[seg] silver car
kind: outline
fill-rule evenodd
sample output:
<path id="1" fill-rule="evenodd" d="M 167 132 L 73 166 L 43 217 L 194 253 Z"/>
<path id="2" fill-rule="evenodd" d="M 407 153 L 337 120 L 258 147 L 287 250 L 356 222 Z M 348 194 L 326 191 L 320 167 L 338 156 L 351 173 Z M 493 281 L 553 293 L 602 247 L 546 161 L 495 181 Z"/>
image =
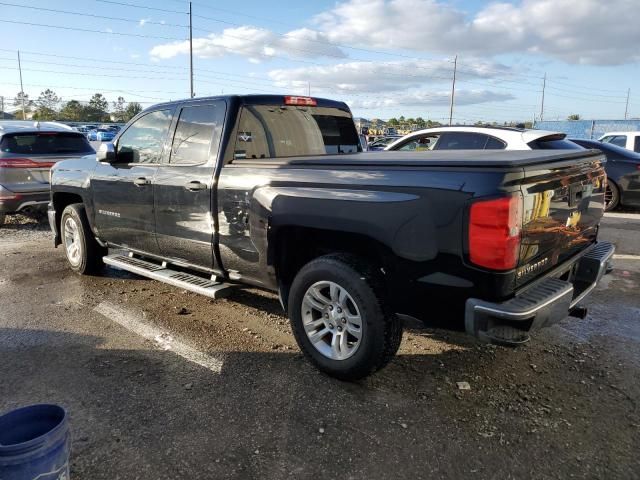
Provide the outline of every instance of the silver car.
<path id="1" fill-rule="evenodd" d="M 49 200 L 49 170 L 57 161 L 96 153 L 84 135 L 63 124 L 54 122 L 12 121 L 0 121 L 0 226 L 4 223 L 7 214 L 26 213 L 39 209 L 44 211 Z"/>

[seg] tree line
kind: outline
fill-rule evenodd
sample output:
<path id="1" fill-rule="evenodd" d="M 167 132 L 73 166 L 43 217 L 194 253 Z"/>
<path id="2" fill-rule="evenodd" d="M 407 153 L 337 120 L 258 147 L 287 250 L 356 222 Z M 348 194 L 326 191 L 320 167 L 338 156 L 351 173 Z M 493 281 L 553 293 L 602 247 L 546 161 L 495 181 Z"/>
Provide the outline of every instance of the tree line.
<path id="1" fill-rule="evenodd" d="M 52 89 L 46 89 L 34 100 L 27 94 L 21 91 L 14 97 L 13 104 L 17 109 L 14 113 L 17 119 L 30 119 L 46 121 L 101 122 L 126 122 L 142 110 L 142 106 L 136 102 L 126 102 L 122 96 L 118 97 L 116 101 L 111 102 L 111 108 L 108 100 L 100 93 L 95 93 L 88 102 L 79 101 L 74 99 L 64 102 Z"/>

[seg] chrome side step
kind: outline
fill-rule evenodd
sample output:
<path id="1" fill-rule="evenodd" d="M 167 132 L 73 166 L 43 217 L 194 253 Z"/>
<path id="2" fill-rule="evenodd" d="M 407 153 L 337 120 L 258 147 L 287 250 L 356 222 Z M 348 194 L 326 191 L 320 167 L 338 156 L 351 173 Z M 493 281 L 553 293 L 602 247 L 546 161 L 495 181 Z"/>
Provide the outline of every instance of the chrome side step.
<path id="1" fill-rule="evenodd" d="M 194 274 L 173 270 L 165 263 L 160 264 L 127 255 L 115 254 L 103 257 L 104 263 L 121 269 L 177 287 L 197 293 L 214 299 L 223 297 L 229 294 L 232 285 L 211 280 Z"/>

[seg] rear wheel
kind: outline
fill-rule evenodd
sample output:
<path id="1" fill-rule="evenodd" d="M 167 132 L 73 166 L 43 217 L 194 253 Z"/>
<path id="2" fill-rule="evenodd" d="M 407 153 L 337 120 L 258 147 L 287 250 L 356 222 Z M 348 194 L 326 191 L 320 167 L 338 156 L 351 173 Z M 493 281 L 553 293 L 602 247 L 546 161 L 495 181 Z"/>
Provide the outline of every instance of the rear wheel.
<path id="1" fill-rule="evenodd" d="M 618 207 L 620 200 L 620 195 L 619 188 L 613 182 L 609 181 L 606 188 L 605 195 L 605 211 L 609 211 L 613 210 Z"/>
<path id="2" fill-rule="evenodd" d="M 321 257 L 310 262 L 302 268 L 293 281 L 289 297 L 289 315 L 296 340 L 306 357 L 320 370 L 334 377 L 345 380 L 358 380 L 382 368 L 393 358 L 399 347 L 402 336 L 402 325 L 400 319 L 386 308 L 380 275 L 363 261 L 351 256 L 335 254 Z"/>
<path id="3" fill-rule="evenodd" d="M 103 266 L 102 257 L 107 254 L 107 249 L 98 244 L 89 226 L 84 206 L 81 204 L 73 204 L 66 207 L 62 214 L 60 227 L 62 239 L 62 243 L 64 247 L 66 256 L 70 266 L 73 270 L 81 274 L 88 274 L 96 272 Z"/>

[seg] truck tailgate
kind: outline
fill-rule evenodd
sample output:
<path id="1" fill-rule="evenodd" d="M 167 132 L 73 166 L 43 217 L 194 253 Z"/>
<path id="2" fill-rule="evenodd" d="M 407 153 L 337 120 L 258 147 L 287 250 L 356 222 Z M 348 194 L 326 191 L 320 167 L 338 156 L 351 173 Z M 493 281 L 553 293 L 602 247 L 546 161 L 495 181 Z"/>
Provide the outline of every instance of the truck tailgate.
<path id="1" fill-rule="evenodd" d="M 584 158 L 575 158 L 571 160 L 525 168 L 525 176 L 521 187 L 524 203 L 522 237 L 519 263 L 516 273 L 516 288 L 534 279 L 544 272 L 565 261 L 596 241 L 599 223 L 604 211 L 604 194 L 606 183 L 606 176 L 603 163 L 607 161 L 603 155 L 594 156 L 594 151 L 585 151 Z"/>

